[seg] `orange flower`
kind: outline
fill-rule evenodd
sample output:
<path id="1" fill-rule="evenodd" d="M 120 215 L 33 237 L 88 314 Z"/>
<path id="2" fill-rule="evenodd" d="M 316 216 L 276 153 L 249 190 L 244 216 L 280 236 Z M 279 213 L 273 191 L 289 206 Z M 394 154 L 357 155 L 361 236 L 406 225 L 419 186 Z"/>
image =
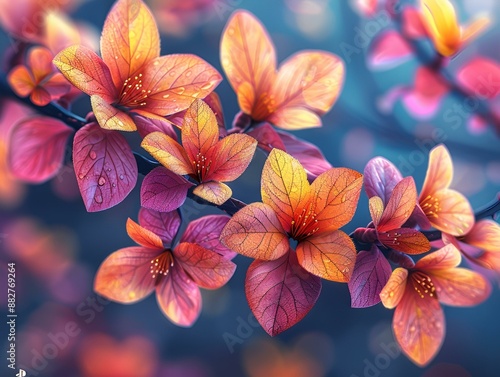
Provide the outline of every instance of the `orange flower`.
<path id="1" fill-rule="evenodd" d="M 21 97 L 25 97 L 30 96 L 31 101 L 36 105 L 41 106 L 45 106 L 53 100 L 58 99 L 70 91 L 71 86 L 64 77 L 60 73 L 56 71 L 52 63 L 53 55 L 49 49 L 42 47 L 34 47 L 29 50 L 27 61 L 27 66 L 23 65 L 18 65 L 11 70 L 7 78 L 10 85 L 14 92 Z"/>
<path id="2" fill-rule="evenodd" d="M 135 131 L 137 127 L 130 115 L 142 115 L 149 118 L 158 118 L 181 111 L 189 107 L 195 98 L 204 98 L 221 82 L 221 76 L 214 68 L 202 59 L 194 55 L 178 54 L 159 57 L 160 51 L 159 35 L 156 23 L 148 8 L 139 0 L 119 0 L 108 14 L 101 37 L 101 49 L 102 59 L 90 49 L 80 45 L 72 46 L 60 52 L 54 59 L 54 63 L 71 83 L 90 96 L 93 111 L 101 128 L 125 131 Z"/>
<path id="3" fill-rule="evenodd" d="M 475 223 L 471 230 L 465 236 L 457 238 L 444 233 L 442 239 L 445 244 L 452 244 L 459 249 L 466 258 L 472 262 L 477 264 L 483 267 L 500 273 L 500 225 L 494 221 L 489 219 L 484 219 Z"/>
<path id="4" fill-rule="evenodd" d="M 287 129 L 298 129 L 322 126 L 319 116 L 329 111 L 340 93 L 344 76 L 344 65 L 336 55 L 322 51 L 302 51 L 288 59 L 277 70 L 276 53 L 273 43 L 261 23 L 248 11 L 237 11 L 230 19 L 223 33 L 221 43 L 221 63 L 231 85 L 237 94 L 240 109 L 256 121 L 267 121 L 279 127 Z"/>
<path id="5" fill-rule="evenodd" d="M 193 193 L 212 203 L 219 205 L 223 203 L 231 197 L 232 193 L 231 189 L 223 183 L 235 180 L 245 171 L 251 161 L 257 146 L 257 141 L 248 135 L 240 134 L 233 134 L 219 140 L 219 128 L 216 117 L 208 105 L 201 100 L 196 100 L 189 108 L 185 115 L 181 131 L 182 139 L 182 145 L 166 134 L 159 132 L 154 132 L 146 136 L 141 145 L 166 168 L 179 175 L 188 175 L 199 183 Z"/>
<path id="6" fill-rule="evenodd" d="M 297 241 L 296 253 L 299 264 L 310 273 L 329 280 L 348 282 L 352 273 L 356 257 L 355 247 L 348 235 L 338 229 L 347 224 L 354 215 L 362 184 L 362 174 L 346 168 L 332 168 L 319 175 L 311 185 L 308 181 L 306 172 L 297 159 L 280 150 L 273 149 L 267 159 L 262 172 L 261 187 L 262 203 L 253 203 L 238 211 L 226 225 L 221 234 L 221 242 L 231 249 L 243 255 L 256 259 L 268 261 L 276 260 L 290 251 L 289 238 Z"/>
<path id="7" fill-rule="evenodd" d="M 424 183 L 419 198 L 419 203 L 421 208 L 432 225 L 437 229 L 454 236 L 462 236 L 469 232 L 474 224 L 474 213 L 466 197 L 457 191 L 449 188 L 453 177 L 453 166 L 450 154 L 444 145 L 439 145 L 430 152 L 429 164 Z"/>
<path id="8" fill-rule="evenodd" d="M 467 43 L 478 35 L 487 27 L 490 22 L 488 18 L 484 17 L 477 19 L 470 25 L 464 29 L 459 25 L 455 11 L 452 4 L 449 0 L 421 0 L 422 18 L 427 31 L 434 44 L 437 51 L 444 56 L 450 56 L 455 54 Z"/>
<path id="9" fill-rule="evenodd" d="M 139 215 L 142 226 L 128 218 L 127 225 L 127 233 L 139 246 L 123 248 L 113 253 L 101 264 L 95 278 L 94 288 L 96 292 L 107 298 L 120 303 L 129 304 L 141 301 L 155 290 L 158 303 L 164 315 L 176 325 L 189 327 L 197 320 L 201 310 L 201 296 L 199 288 L 216 289 L 224 285 L 231 277 L 235 270 L 236 265 L 218 251 L 226 250 L 212 235 L 218 233 L 227 220 L 225 216 L 208 216 L 191 222 L 177 246 L 172 245 L 174 236 L 182 223 L 176 211 L 163 213 L 142 209 Z M 148 229 L 155 229 L 154 233 Z"/>
<path id="10" fill-rule="evenodd" d="M 393 329 L 396 339 L 404 352 L 412 361 L 421 366 L 428 364 L 440 349 L 445 335 L 445 319 L 440 303 L 453 306 L 473 306 L 482 302 L 489 296 L 490 286 L 486 279 L 478 273 L 462 268 L 457 268 L 461 260 L 461 256 L 458 250 L 452 245 L 448 245 L 424 257 L 416 263 L 415 267 L 409 270 L 402 268 L 394 270 L 388 282 L 380 294 L 383 305 L 388 309 L 396 308 L 393 320 Z"/>

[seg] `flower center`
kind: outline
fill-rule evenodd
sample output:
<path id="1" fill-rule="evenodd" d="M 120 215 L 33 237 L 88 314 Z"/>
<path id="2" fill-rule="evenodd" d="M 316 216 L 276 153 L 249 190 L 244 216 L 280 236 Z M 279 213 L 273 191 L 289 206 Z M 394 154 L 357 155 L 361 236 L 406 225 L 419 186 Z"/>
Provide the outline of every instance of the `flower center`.
<path id="1" fill-rule="evenodd" d="M 157 257 L 151 261 L 150 272 L 153 279 L 157 279 L 159 280 L 163 277 L 167 276 L 170 269 L 174 264 L 174 259 L 171 250 L 166 250 Z"/>
<path id="2" fill-rule="evenodd" d="M 212 163 L 212 159 L 208 160 L 205 156 L 200 153 L 196 154 L 196 159 L 192 161 L 196 172 L 198 181 L 201 183 L 208 174 L 209 171 Z"/>
<path id="3" fill-rule="evenodd" d="M 411 273 L 411 279 L 413 286 L 415 290 L 421 298 L 429 297 L 432 298 L 437 298 L 436 288 L 431 279 L 428 275 L 419 271 Z"/>
<path id="4" fill-rule="evenodd" d="M 300 241 L 310 236 L 318 231 L 319 227 L 317 226 L 318 220 L 316 219 L 317 215 L 314 210 L 314 207 L 310 202 L 307 207 L 302 209 L 302 210 L 298 216 L 292 220 L 292 225 L 290 235 L 294 240 Z"/>
<path id="5" fill-rule="evenodd" d="M 134 108 L 142 106 L 146 106 L 146 100 L 151 92 L 151 90 L 147 90 L 143 89 L 142 73 L 139 73 L 126 79 L 121 90 L 119 98 L 119 105 L 127 107 Z"/>
<path id="6" fill-rule="evenodd" d="M 420 203 L 421 205 L 422 210 L 423 210 L 427 217 L 433 218 L 437 218 L 438 214 L 441 210 L 440 204 L 439 200 L 431 195 L 429 195 Z"/>

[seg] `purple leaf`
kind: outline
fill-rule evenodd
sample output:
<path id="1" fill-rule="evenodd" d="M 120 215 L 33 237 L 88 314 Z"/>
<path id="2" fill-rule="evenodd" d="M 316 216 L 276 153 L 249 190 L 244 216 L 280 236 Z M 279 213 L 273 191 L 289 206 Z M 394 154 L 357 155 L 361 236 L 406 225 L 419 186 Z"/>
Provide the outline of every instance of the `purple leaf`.
<path id="1" fill-rule="evenodd" d="M 321 291 L 321 282 L 320 278 L 309 273 L 298 264 L 295 252 L 290 251 L 283 256 L 273 261 L 255 260 L 249 267 L 246 277 L 245 286 L 246 296 L 250 307 L 257 320 L 269 335 L 274 336 L 284 331 L 300 321 L 310 310 L 314 305 Z"/>
<path id="2" fill-rule="evenodd" d="M 159 236 L 166 245 L 170 245 L 178 231 L 181 224 L 181 220 L 177 211 L 167 212 L 160 212 L 145 208 L 141 208 L 139 212 L 139 224 Z"/>
<path id="3" fill-rule="evenodd" d="M 97 123 L 89 123 L 76 133 L 73 146 L 73 160 L 79 188 L 87 211 L 94 212 L 108 209 L 121 202 L 129 194 L 136 184 L 138 174 L 136 161 L 125 138 L 120 133 L 101 129 Z"/>
<path id="4" fill-rule="evenodd" d="M 194 185 L 188 181 L 183 177 L 174 173 L 163 167 L 157 167 L 147 174 L 143 181 L 141 189 L 141 206 L 161 212 L 170 212 L 180 207 L 184 202 L 186 198 L 188 189 Z"/>
<path id="5" fill-rule="evenodd" d="M 136 124 L 139 134 L 143 138 L 150 133 L 155 132 L 161 132 L 166 134 L 171 137 L 175 140 L 177 140 L 177 136 L 175 131 L 171 123 L 166 120 L 153 119 L 149 118 L 139 115 L 134 115 L 133 118 L 135 124 Z"/>
<path id="6" fill-rule="evenodd" d="M 394 188 L 403 178 L 398 169 L 390 162 L 384 158 L 380 157 L 377 157 L 370 160 L 367 164 L 364 170 L 364 183 L 366 192 L 369 198 L 376 196 L 380 197 L 384 203 L 384 207 L 387 204 Z"/>
<path id="7" fill-rule="evenodd" d="M 9 153 L 8 157 L 9 167 L 14 176 L 24 181 L 32 183 L 41 183 L 53 177 L 57 174 L 63 163 L 66 146 L 69 136 L 73 131 L 72 129 L 60 121 L 49 117 L 37 117 L 23 120 L 14 127 L 11 134 Z"/>
<path id="8" fill-rule="evenodd" d="M 378 70 L 384 70 L 393 68 L 410 59 L 412 55 L 412 48 L 398 32 L 394 30 L 388 30 L 377 37 L 371 46 L 368 55 L 368 65 L 371 69 Z"/>
<path id="9" fill-rule="evenodd" d="M 361 251 L 357 256 L 356 262 L 352 276 L 348 286 L 351 296 L 351 306 L 354 308 L 363 308 L 375 305 L 381 301 L 379 294 L 388 281 L 392 271 L 390 264 L 383 255 L 377 246 L 373 245 L 371 251 Z"/>
<path id="10" fill-rule="evenodd" d="M 313 144 L 298 138 L 284 131 L 278 131 L 278 133 L 285 146 L 285 151 L 300 161 L 307 173 L 308 179 L 310 181 L 314 180 L 318 175 L 333 167 L 326 159 L 318 147 Z"/>
<path id="11" fill-rule="evenodd" d="M 233 259 L 237 254 L 237 253 L 225 247 L 219 240 L 222 229 L 226 225 L 230 218 L 230 217 L 223 215 L 209 215 L 200 218 L 189 223 L 182 237 L 180 242 L 188 242 L 197 244 L 205 249 L 213 251 L 221 255 L 225 258 L 229 260 Z"/>
<path id="12" fill-rule="evenodd" d="M 270 152 L 274 148 L 276 148 L 285 151 L 286 149 L 284 144 L 280 136 L 276 130 L 268 123 L 265 123 L 253 129 L 247 134 L 253 137 L 258 141 L 258 147 L 267 152 Z"/>

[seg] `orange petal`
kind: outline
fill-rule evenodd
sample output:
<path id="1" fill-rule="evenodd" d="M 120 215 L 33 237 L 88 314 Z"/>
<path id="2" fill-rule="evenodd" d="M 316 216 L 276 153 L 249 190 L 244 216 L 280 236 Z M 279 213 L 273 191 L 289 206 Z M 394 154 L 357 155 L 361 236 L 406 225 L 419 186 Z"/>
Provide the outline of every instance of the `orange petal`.
<path id="1" fill-rule="evenodd" d="M 180 175 L 194 174 L 194 170 L 184 149 L 178 142 L 161 132 L 154 132 L 147 135 L 142 141 L 141 146 L 159 162 L 164 166 L 173 172 Z"/>
<path id="2" fill-rule="evenodd" d="M 146 248 L 153 249 L 162 250 L 164 249 L 162 239 L 154 233 L 144 228 L 129 218 L 128 217 L 126 226 L 127 232 L 130 238 L 140 245 Z"/>
<path id="3" fill-rule="evenodd" d="M 387 283 L 380 293 L 380 297 L 383 304 L 385 308 L 391 309 L 395 308 L 401 300 L 405 292 L 407 283 L 408 272 L 405 268 L 397 267 L 392 273 Z"/>
<path id="4" fill-rule="evenodd" d="M 221 205 L 225 202 L 231 197 L 232 193 L 231 188 L 223 183 L 215 181 L 210 181 L 199 185 L 194 189 L 193 193 L 209 202 L 217 205 Z"/>
<path id="5" fill-rule="evenodd" d="M 439 190 L 448 188 L 452 182 L 453 176 L 453 166 L 451 157 L 446 147 L 441 144 L 431 150 L 429 157 L 429 161 L 426 176 L 420 195 L 420 201 L 424 200 L 427 196 L 432 194 Z"/>
<path id="6" fill-rule="evenodd" d="M 212 169 L 206 174 L 206 179 L 211 179 L 224 182 L 232 181 L 238 178 L 245 171 L 252 160 L 258 143 L 253 137 L 243 134 L 232 134 L 222 139 L 210 150 L 208 154 L 213 161 Z"/>
<path id="7" fill-rule="evenodd" d="M 93 112 L 101 128 L 109 130 L 128 131 L 128 132 L 138 130 L 133 120 L 129 115 L 106 102 L 103 98 L 97 95 L 91 95 L 91 103 Z"/>
<path id="8" fill-rule="evenodd" d="M 400 228 L 408 219 L 412 213 L 416 205 L 417 193 L 414 181 L 412 177 L 406 177 L 395 186 L 383 214 L 377 229 L 379 232 L 383 232 L 398 228 Z"/>
<path id="9" fill-rule="evenodd" d="M 271 207 L 277 215 L 285 230 L 289 232 L 295 217 L 299 215 L 299 208 L 309 196 L 310 188 L 306 172 L 300 162 L 285 152 L 278 149 L 273 149 L 270 153 L 264 165 L 261 180 L 261 189 L 262 201 Z"/>
<path id="10" fill-rule="evenodd" d="M 99 268 L 96 275 L 94 283 L 94 290 L 100 295 L 114 301 L 127 304 L 136 302 L 144 298 L 154 290 L 156 279 L 153 279 L 150 272 L 151 268 L 151 261 L 162 253 L 158 250 L 148 249 L 141 247 L 128 247 L 115 252 L 106 258 Z"/>
<path id="11" fill-rule="evenodd" d="M 414 229 L 408 228 L 399 228 L 383 233 L 378 233 L 378 237 L 381 243 L 390 248 L 409 254 L 419 254 L 427 252 L 431 249 L 431 245 L 429 241 L 425 236 L 425 235 Z"/>
<path id="12" fill-rule="evenodd" d="M 377 228 L 383 213 L 384 209 L 384 204 L 381 198 L 377 196 L 372 196 L 374 197 L 369 198 L 369 209 L 372 220 L 375 227 Z"/>
<path id="13" fill-rule="evenodd" d="M 65 49 L 55 56 L 53 62 L 61 72 L 74 86 L 91 96 L 98 95 L 103 98 L 106 102 L 111 103 L 116 99 L 116 90 L 111 77 L 109 69 L 100 57 L 87 47 L 81 46 L 72 46 Z"/>
<path id="14" fill-rule="evenodd" d="M 222 230 L 220 240 L 226 246 L 236 252 L 251 258 L 265 260 L 274 260 L 279 258 L 285 254 L 289 249 L 289 240 L 276 214 L 270 206 L 262 203 L 253 203 L 240 210 L 233 216 Z"/>
<path id="15" fill-rule="evenodd" d="M 452 306 L 474 306 L 480 304 L 488 298 L 491 292 L 491 287 L 488 281 L 479 273 L 463 268 L 452 268 L 452 269 L 433 271 L 432 274 L 429 274 L 436 288 L 438 298 L 441 303 Z"/>
<path id="16" fill-rule="evenodd" d="M 159 56 L 160 50 L 159 34 L 155 20 L 147 6 L 141 0 L 119 0 L 113 7 L 108 14 L 103 29 L 101 40 L 101 52 L 103 59 L 110 69 L 115 87 L 121 89 L 125 80 L 132 77 L 150 61 Z"/>
<path id="17" fill-rule="evenodd" d="M 395 337 L 403 352 L 416 364 L 422 367 L 428 364 L 435 356 L 439 350 L 443 342 L 445 334 L 445 320 L 443 311 L 437 299 L 426 296 L 422 299 L 414 290 L 409 287 L 396 308 L 393 320 L 393 329 Z"/>
<path id="18" fill-rule="evenodd" d="M 163 116 L 170 115 L 186 109 L 192 104 L 195 99 L 205 97 L 213 91 L 222 80 L 222 78 L 218 71 L 204 60 L 195 55 L 187 54 L 173 54 L 153 59 L 145 68 L 142 80 L 143 89 L 148 93 L 147 98 L 140 101 L 146 105 L 141 106 L 142 109 Z"/>
<path id="19" fill-rule="evenodd" d="M 310 128 L 321 127 L 322 123 L 318 115 L 304 108 L 282 108 L 277 110 L 267 118 L 268 121 L 278 127 L 289 130 L 297 130 Z"/>
<path id="20" fill-rule="evenodd" d="M 448 189 L 443 189 L 420 200 L 421 207 L 430 222 L 435 228 L 454 236 L 462 236 L 468 233 L 473 226 L 475 220 L 473 211 L 466 197 L 454 190 Z"/>
<path id="21" fill-rule="evenodd" d="M 202 247 L 197 244 L 185 242 L 181 242 L 173 251 L 175 262 L 181 264 L 184 271 L 188 273 L 191 279 L 199 286 L 206 289 L 217 289 L 226 284 L 233 275 L 236 267 L 234 263 L 228 260 L 214 251 L 208 250 Z"/>
<path id="22" fill-rule="evenodd" d="M 464 237 L 463 241 L 466 243 L 486 251 L 495 252 L 500 253 L 500 225 L 496 222 L 492 220 L 488 219 L 484 219 L 477 222 L 474 226 L 472 230 Z"/>
<path id="23" fill-rule="evenodd" d="M 306 270 L 315 275 L 328 280 L 340 282 L 348 282 L 352 274 L 354 268 L 356 257 L 356 250 L 354 244 L 348 235 L 341 231 L 332 231 L 334 232 L 323 233 L 319 235 L 313 235 L 298 243 L 296 250 L 298 260 L 300 265 Z"/>
<path id="24" fill-rule="evenodd" d="M 461 42 L 463 44 L 467 43 L 476 38 L 479 34 L 483 33 L 485 29 L 489 26 L 491 22 L 490 18 L 486 17 L 480 17 L 472 22 L 472 23 L 462 30 Z"/>
<path id="25" fill-rule="evenodd" d="M 175 263 L 169 271 L 169 275 L 157 286 L 156 293 L 157 302 L 164 315 L 177 326 L 188 327 L 192 326 L 199 316 L 202 305 L 202 300 L 199 287 L 190 279 L 179 263 Z"/>
<path id="26" fill-rule="evenodd" d="M 423 18 L 424 24 L 434 43 L 437 51 L 444 56 L 450 56 L 457 52 L 461 41 L 460 30 L 454 8 L 449 0 L 421 0 L 423 13 L 424 17 Z"/>
<path id="27" fill-rule="evenodd" d="M 276 77 L 276 55 L 274 46 L 266 30 L 253 14 L 241 10 L 234 13 L 228 22 L 222 35 L 220 51 L 222 66 L 231 85 L 237 94 L 240 107 L 243 112 L 252 115 L 253 119 L 261 120 L 266 118 L 269 113 L 264 103 L 260 103 L 261 96 L 268 96 L 270 88 Z"/>
<path id="28" fill-rule="evenodd" d="M 30 71 L 26 67 L 22 65 L 18 65 L 13 68 L 9 73 L 7 79 L 9 84 L 13 90 L 18 96 L 22 97 L 26 97 L 30 95 L 36 85 Z"/>
<path id="29" fill-rule="evenodd" d="M 38 86 L 31 92 L 30 99 L 35 105 L 40 106 L 45 106 L 51 102 L 52 98 L 49 92 L 42 87 Z"/>
<path id="30" fill-rule="evenodd" d="M 272 89 L 277 108 L 304 108 L 321 115 L 329 111 L 338 97 L 342 86 L 345 73 L 344 65 L 339 57 L 329 52 L 315 51 L 313 52 L 301 52 L 294 55 L 285 61 L 279 68 L 277 78 Z"/>
<path id="31" fill-rule="evenodd" d="M 34 80 L 38 83 L 44 79 L 47 76 L 53 72 L 54 68 L 52 63 L 53 55 L 50 50 L 44 47 L 34 47 L 29 50 L 28 57 L 28 65 L 33 75 Z"/>
<path id="32" fill-rule="evenodd" d="M 356 171 L 345 168 L 332 168 L 321 174 L 317 177 L 311 185 L 311 192 L 314 196 L 311 200 L 316 214 L 315 220 L 317 220 L 316 225 L 321 232 L 338 229 L 348 223 L 352 218 L 356 210 L 363 182 L 362 174 Z"/>
<path id="33" fill-rule="evenodd" d="M 184 119 L 182 127 L 182 144 L 188 156 L 191 161 L 196 161 L 200 159 L 200 157 L 206 157 L 209 149 L 219 141 L 219 132 L 216 118 L 214 113 L 206 103 L 197 98 L 187 110 Z"/>
<path id="34" fill-rule="evenodd" d="M 45 35 L 45 45 L 51 50 L 53 54 L 56 54 L 68 46 L 81 44 L 80 35 L 78 30 L 68 17 L 67 18 L 64 14 L 52 11 L 47 14 L 44 19 Z"/>
<path id="35" fill-rule="evenodd" d="M 433 271 L 450 269 L 455 267 L 459 265 L 461 261 L 461 255 L 457 248 L 452 244 L 448 244 L 442 248 L 425 256 L 416 263 L 415 268 L 417 270 Z"/>
<path id="36" fill-rule="evenodd" d="M 475 225 L 471 231 L 464 237 L 464 242 L 465 242 L 482 250 L 484 252 L 473 260 L 484 267 L 490 269 L 500 272 L 500 246 L 500 225 L 494 221 L 490 220 L 480 220 Z"/>

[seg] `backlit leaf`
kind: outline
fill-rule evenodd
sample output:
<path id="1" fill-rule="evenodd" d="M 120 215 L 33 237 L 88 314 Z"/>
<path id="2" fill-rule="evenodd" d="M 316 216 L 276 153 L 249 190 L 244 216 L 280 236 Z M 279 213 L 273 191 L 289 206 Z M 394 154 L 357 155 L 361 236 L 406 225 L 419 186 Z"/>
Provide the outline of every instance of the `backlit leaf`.
<path id="1" fill-rule="evenodd" d="M 381 157 L 377 157 L 370 160 L 367 164 L 364 170 L 364 183 L 366 192 L 369 198 L 373 196 L 377 196 L 381 198 L 385 207 L 389 200 L 393 190 L 397 183 L 404 179 L 398 169 L 389 161 Z"/>
<path id="2" fill-rule="evenodd" d="M 412 177 L 406 177 L 396 184 L 377 227 L 378 232 L 382 232 L 394 229 L 399 228 L 406 222 L 412 213 L 415 207 L 417 198 L 417 193 L 414 181 Z"/>
<path id="3" fill-rule="evenodd" d="M 222 205 L 224 203 L 232 196 L 232 192 L 231 188 L 223 183 L 215 181 L 210 181 L 198 185 L 193 191 L 194 194 L 206 200 L 211 203 L 218 205 Z"/>
<path id="4" fill-rule="evenodd" d="M 87 211 L 92 212 L 108 209 L 121 202 L 135 186 L 138 174 L 136 161 L 125 138 L 120 133 L 103 130 L 95 123 L 90 123 L 76 133 L 73 146 L 73 160 L 79 188 Z"/>
<path id="5" fill-rule="evenodd" d="M 167 168 L 173 172 L 180 175 L 191 174 L 195 172 L 183 147 L 175 140 L 161 132 L 154 132 L 147 135 L 143 140 L 141 146 L 158 161 Z"/>
<path id="6" fill-rule="evenodd" d="M 59 171 L 63 163 L 69 136 L 72 134 L 73 130 L 62 122 L 54 118 L 37 116 L 23 120 L 12 129 L 8 159 L 10 170 L 14 176 L 27 182 L 36 183 L 41 183 L 55 176 Z"/>
<path id="7" fill-rule="evenodd" d="M 146 248 L 151 249 L 163 250 L 163 244 L 161 240 L 158 235 L 134 222 L 134 221 L 129 218 L 126 225 L 127 232 L 130 238 L 132 239 L 138 244 Z"/>
<path id="8" fill-rule="evenodd" d="M 181 225 L 181 220 L 177 211 L 165 212 L 159 212 L 145 208 L 141 208 L 139 212 L 139 224 L 143 227 L 158 235 L 165 244 L 170 246 Z"/>
<path id="9" fill-rule="evenodd" d="M 277 335 L 299 322 L 310 310 L 314 305 L 321 291 L 321 283 L 320 279 L 304 270 L 298 263 L 295 253 L 291 251 L 274 261 L 263 261 L 257 260 L 252 263 L 248 269 L 245 284 L 245 291 L 251 310 L 265 331 L 272 336 Z"/>
<path id="10" fill-rule="evenodd" d="M 378 232 L 378 238 L 382 244 L 388 247 L 411 255 L 424 253 L 430 250 L 431 246 L 426 236 L 417 230 L 409 228 L 400 228 L 385 232 Z"/>

